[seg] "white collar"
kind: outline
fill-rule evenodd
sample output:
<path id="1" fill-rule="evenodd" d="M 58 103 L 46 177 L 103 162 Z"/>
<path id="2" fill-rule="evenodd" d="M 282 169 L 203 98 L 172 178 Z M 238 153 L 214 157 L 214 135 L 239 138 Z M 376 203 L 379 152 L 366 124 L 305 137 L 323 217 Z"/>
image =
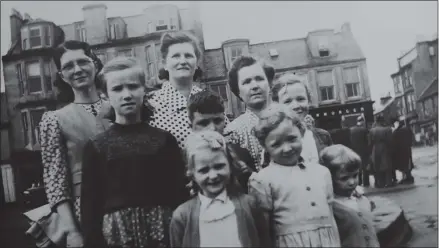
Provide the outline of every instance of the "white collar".
<path id="1" fill-rule="evenodd" d="M 228 197 L 226 189 L 225 188 L 222 192 L 213 199 L 208 197 L 204 195 L 199 192 L 198 195 L 201 202 L 201 208 L 204 209 L 206 208 L 215 201 L 218 201 L 224 204 L 225 203 L 227 203 Z"/>

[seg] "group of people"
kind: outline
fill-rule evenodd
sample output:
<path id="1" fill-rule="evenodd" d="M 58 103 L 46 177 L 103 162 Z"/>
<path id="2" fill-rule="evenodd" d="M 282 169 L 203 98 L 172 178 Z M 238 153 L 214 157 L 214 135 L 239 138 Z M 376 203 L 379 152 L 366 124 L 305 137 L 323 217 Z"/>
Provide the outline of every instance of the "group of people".
<path id="1" fill-rule="evenodd" d="M 413 166 L 412 153 L 411 149 L 413 141 L 413 134 L 403 121 L 395 120 L 391 127 L 382 116 L 377 116 L 375 122 L 370 130 L 367 127 L 363 116 L 358 116 L 356 126 L 350 127 L 344 127 L 333 132 L 334 142 L 345 145 L 355 151 L 362 158 L 362 168 L 360 171 L 359 184 L 367 187 L 370 186 L 370 175 L 373 175 L 375 179 L 375 187 L 379 188 L 388 187 L 392 187 L 398 184 L 409 184 L 414 183 L 414 179 L 411 173 Z M 396 170 L 399 170 L 403 175 L 402 180 L 398 181 L 396 175 Z"/>
<path id="2" fill-rule="evenodd" d="M 327 131 L 306 124 L 311 98 L 309 89 L 301 78 L 293 74 L 286 74 L 276 79 L 274 68 L 250 56 L 241 56 L 234 61 L 228 73 L 228 87 L 246 106 L 246 112 L 231 122 L 226 117 L 221 96 L 209 90 L 198 88 L 193 82 L 200 73 L 199 65 L 202 55 L 197 39 L 189 33 L 178 31 L 162 35 L 160 50 L 164 67 L 159 74 L 164 81 L 162 88 L 146 96 L 146 75 L 135 58 L 118 57 L 102 65 L 87 43 L 76 41 L 66 41 L 57 48 L 53 57 L 58 70 L 56 86 L 68 104 L 60 109 L 45 113 L 40 124 L 45 189 L 50 206 L 62 219 L 67 237 L 67 245 L 75 247 L 352 247 L 380 247 L 372 217 L 374 206 L 357 187 L 362 164 L 361 156 L 346 146 L 333 144 L 331 137 Z"/>

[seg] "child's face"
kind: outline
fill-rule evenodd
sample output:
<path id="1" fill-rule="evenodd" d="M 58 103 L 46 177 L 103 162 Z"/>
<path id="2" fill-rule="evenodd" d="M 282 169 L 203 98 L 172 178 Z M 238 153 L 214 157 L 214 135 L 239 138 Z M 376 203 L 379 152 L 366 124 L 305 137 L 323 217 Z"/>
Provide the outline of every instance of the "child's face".
<path id="1" fill-rule="evenodd" d="M 225 127 L 225 118 L 224 113 L 219 113 L 203 114 L 198 112 L 194 112 L 193 115 L 192 126 L 192 130 L 195 131 L 208 130 L 215 131 L 223 135 L 223 131 Z"/>
<path id="2" fill-rule="evenodd" d="M 358 184 L 358 180 L 359 170 L 354 170 L 356 171 L 349 172 L 342 167 L 343 168 L 338 171 L 336 172 L 333 179 L 334 183 L 334 191 L 336 195 L 345 196 L 350 197 L 353 192 L 357 186 Z"/>
<path id="3" fill-rule="evenodd" d="M 119 71 L 111 72 L 106 75 L 108 97 L 110 104 L 115 110 L 116 115 L 123 116 L 137 115 L 141 112 L 139 112 L 143 103 L 143 98 L 145 93 L 144 88 L 140 81 L 138 80 L 138 76 L 130 70 Z"/>
<path id="4" fill-rule="evenodd" d="M 309 101 L 306 89 L 302 83 L 293 83 L 295 84 L 288 85 L 279 91 L 279 103 L 285 104 L 297 114 L 303 120 L 309 111 Z"/>
<path id="5" fill-rule="evenodd" d="M 286 165 L 291 165 L 296 164 L 301 153 L 302 149 L 302 136 L 300 132 L 299 128 L 292 124 L 291 120 L 285 119 L 275 129 L 270 132 L 265 140 L 265 147 L 270 156 L 273 161 L 279 164 Z"/>
<path id="6" fill-rule="evenodd" d="M 204 195 L 210 198 L 214 198 L 222 192 L 226 187 L 230 179 L 230 175 L 231 173 L 229 163 L 226 156 L 223 151 L 213 151 L 209 149 L 203 149 L 195 155 L 194 160 L 194 169 L 193 178 L 201 190 Z"/>

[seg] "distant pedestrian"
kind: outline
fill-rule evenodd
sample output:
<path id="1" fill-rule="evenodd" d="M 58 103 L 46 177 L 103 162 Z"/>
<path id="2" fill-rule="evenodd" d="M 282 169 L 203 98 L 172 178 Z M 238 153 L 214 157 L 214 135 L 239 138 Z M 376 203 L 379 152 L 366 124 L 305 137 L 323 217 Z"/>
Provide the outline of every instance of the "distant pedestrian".
<path id="1" fill-rule="evenodd" d="M 356 126 L 350 128 L 351 142 L 352 150 L 356 152 L 360 156 L 361 160 L 361 166 L 359 172 L 359 184 L 366 186 L 366 187 L 370 185 L 369 179 L 369 175 L 370 167 L 369 169 L 370 151 L 368 141 L 368 137 L 369 131 L 365 126 L 364 117 L 360 115 L 357 119 L 357 123 Z"/>
<path id="2" fill-rule="evenodd" d="M 372 148 L 371 157 L 372 167 L 375 174 L 375 186 L 379 188 L 385 187 L 389 187 L 393 185 L 392 180 L 392 161 L 391 156 L 392 136 L 392 132 L 391 128 L 383 125 L 384 119 L 378 115 L 375 127 L 370 130 L 369 137 L 369 143 Z"/>
<path id="3" fill-rule="evenodd" d="M 414 179 L 411 173 L 413 167 L 412 154 L 413 134 L 410 128 L 406 127 L 405 123 L 402 121 L 396 121 L 394 125 L 394 129 L 392 135 L 392 163 L 395 169 L 400 170 L 403 174 L 403 178 L 399 183 L 414 183 Z"/>

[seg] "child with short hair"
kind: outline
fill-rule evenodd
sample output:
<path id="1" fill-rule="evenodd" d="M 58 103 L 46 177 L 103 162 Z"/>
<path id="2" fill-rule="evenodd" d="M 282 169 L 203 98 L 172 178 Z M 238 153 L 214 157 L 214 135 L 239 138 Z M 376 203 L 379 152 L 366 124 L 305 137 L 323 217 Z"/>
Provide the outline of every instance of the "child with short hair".
<path id="1" fill-rule="evenodd" d="M 213 91 L 205 88 L 204 90 L 191 95 L 188 100 L 188 111 L 189 119 L 193 132 L 197 132 L 203 130 L 209 130 L 218 132 L 222 135 L 228 120 L 225 115 L 223 101 L 220 95 Z M 237 144 L 228 143 L 228 147 L 230 148 L 231 154 L 230 154 L 233 158 L 233 163 L 232 168 L 236 174 L 238 182 L 239 182 L 244 192 L 247 193 L 248 178 L 250 177 L 251 173 L 255 171 L 253 158 L 247 149 L 241 147 Z"/>
<path id="2" fill-rule="evenodd" d="M 191 133 L 185 144 L 187 164 L 187 175 L 192 180 L 198 193 L 192 199 L 181 205 L 174 211 L 170 226 L 171 247 L 257 247 L 269 245 L 267 226 L 254 198 L 248 195 L 241 193 L 230 168 L 231 160 L 224 137 L 219 133 L 208 130 Z"/>
<path id="3" fill-rule="evenodd" d="M 331 203 L 333 199 L 332 180 L 328 169 L 320 165 L 315 165 L 305 161 L 301 156 L 302 146 L 302 139 L 306 128 L 300 118 L 289 110 L 286 106 L 273 103 L 260 114 L 259 124 L 254 127 L 254 134 L 270 156 L 270 165 L 250 177 L 249 188 L 249 193 L 257 198 L 272 229 L 271 233 L 274 242 L 270 247 L 339 247 L 340 243 L 338 230 L 333 216 Z"/>
<path id="4" fill-rule="evenodd" d="M 321 159 L 324 164 L 331 172 L 335 197 L 334 206 L 334 214 L 339 228 L 341 243 L 343 247 L 378 247 L 380 246 L 373 223 L 373 216 L 372 212 L 375 206 L 367 197 L 363 195 L 361 191 L 358 187 L 358 174 L 362 164 L 360 156 L 349 148 L 340 144 L 327 147 L 322 150 Z"/>

